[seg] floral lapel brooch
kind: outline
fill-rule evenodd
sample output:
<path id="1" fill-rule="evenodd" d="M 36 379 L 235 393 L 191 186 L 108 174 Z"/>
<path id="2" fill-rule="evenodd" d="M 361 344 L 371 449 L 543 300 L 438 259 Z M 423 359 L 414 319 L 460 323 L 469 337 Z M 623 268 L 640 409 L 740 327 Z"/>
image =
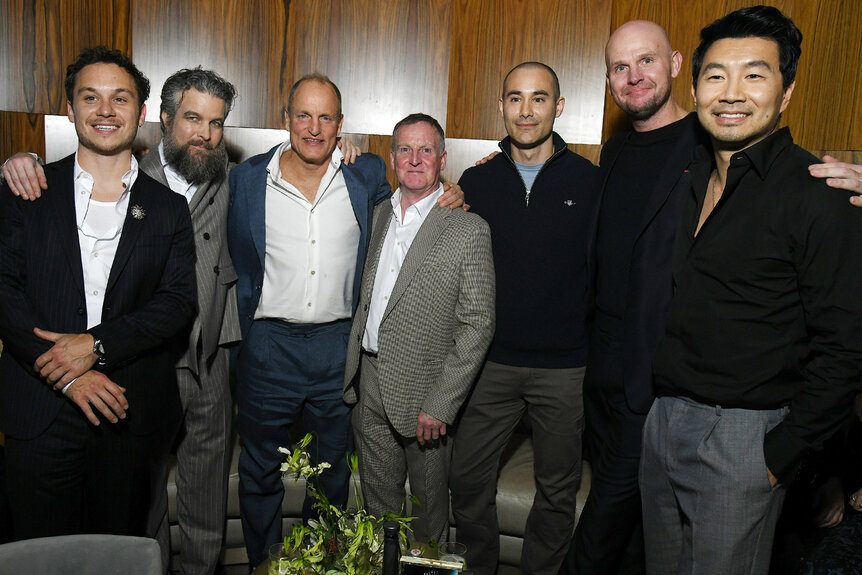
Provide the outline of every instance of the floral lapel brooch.
<path id="1" fill-rule="evenodd" d="M 134 205 L 131 209 L 131 213 L 133 218 L 137 220 L 142 220 L 146 217 L 146 212 L 142 206 L 138 205 Z"/>

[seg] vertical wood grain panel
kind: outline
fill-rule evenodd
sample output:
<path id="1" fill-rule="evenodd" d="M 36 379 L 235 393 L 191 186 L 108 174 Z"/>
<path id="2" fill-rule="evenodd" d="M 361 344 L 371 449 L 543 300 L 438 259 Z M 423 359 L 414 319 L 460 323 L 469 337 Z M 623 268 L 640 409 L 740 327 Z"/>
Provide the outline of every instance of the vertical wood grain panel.
<path id="1" fill-rule="evenodd" d="M 158 121 L 161 89 L 166 78 L 181 68 L 201 66 L 215 71 L 233 83 L 238 88 L 239 96 L 227 120 L 227 125 L 268 128 L 280 127 L 281 92 L 285 89 L 284 69 L 293 49 L 287 45 L 287 18 L 290 0 L 182 0 L 135 0 L 133 8 L 135 62 L 151 80 L 153 89 L 147 116 L 148 121 Z"/>
<path id="2" fill-rule="evenodd" d="M 20 151 L 34 152 L 45 158 L 44 116 L 40 114 L 29 114 L 25 113 L 0 111 L 0 163 L 13 154 Z"/>
<path id="3" fill-rule="evenodd" d="M 609 29 L 611 0 L 561 0 L 554 2 L 527 2 L 520 0 L 455 0 L 453 10 L 452 55 L 449 73 L 448 133 L 451 137 L 497 139 L 505 135 L 497 105 L 505 74 L 518 63 L 531 60 L 544 62 L 554 68 L 560 80 L 562 94 L 566 99 L 566 106 L 562 116 L 556 121 L 555 129 L 567 142 L 600 144 L 604 78 L 603 52 Z"/>
<path id="4" fill-rule="evenodd" d="M 130 0 L 4 0 L 0 5 L 0 86 L 0 109 L 12 111 L 65 114 L 65 96 L 63 90 L 63 80 L 66 68 L 83 48 L 103 44 L 128 52 L 131 46 Z"/>
<path id="5" fill-rule="evenodd" d="M 791 17 L 803 33 L 802 56 L 797 74 L 797 82 L 790 105 L 785 113 L 785 121 L 791 128 L 796 142 L 806 148 L 862 149 L 862 46 L 862 3 L 857 0 L 820 0 L 816 2 L 795 0 Z"/>
<path id="6" fill-rule="evenodd" d="M 339 87 L 343 95 L 344 131 L 349 132 L 385 135 L 390 133 L 396 122 L 411 112 L 423 112 L 435 117 L 442 125 L 446 125 L 447 77 L 449 68 L 450 2 L 446 0 L 296 0 L 292 3 L 288 35 L 290 44 L 295 47 L 292 81 L 313 71 L 327 74 Z"/>

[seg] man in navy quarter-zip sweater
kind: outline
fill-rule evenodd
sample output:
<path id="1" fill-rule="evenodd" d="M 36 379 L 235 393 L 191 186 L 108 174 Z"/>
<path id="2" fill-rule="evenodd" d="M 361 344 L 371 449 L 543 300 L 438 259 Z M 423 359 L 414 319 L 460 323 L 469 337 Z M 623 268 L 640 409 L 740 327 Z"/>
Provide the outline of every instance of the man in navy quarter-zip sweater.
<path id="1" fill-rule="evenodd" d="M 521 416 L 527 412 L 531 418 L 537 492 L 526 526 L 521 563 L 523 573 L 556 573 L 567 550 L 573 530 L 581 466 L 581 438 L 584 426 L 582 385 L 587 349 L 585 322 L 587 303 L 586 251 L 588 222 L 594 196 L 594 165 L 568 150 L 562 138 L 553 132 L 554 121 L 563 111 L 564 104 L 555 72 L 543 63 L 527 62 L 516 66 L 505 78 L 499 104 L 508 136 L 499 144 L 503 152 L 486 163 L 466 170 L 459 183 L 472 210 L 489 222 L 497 279 L 497 327 L 488 357 L 464 411 L 454 442 L 450 484 L 458 541 L 466 544 L 470 568 L 482 574 L 494 574 L 499 556 L 499 531 L 496 513 L 496 481 L 501 454 Z"/>

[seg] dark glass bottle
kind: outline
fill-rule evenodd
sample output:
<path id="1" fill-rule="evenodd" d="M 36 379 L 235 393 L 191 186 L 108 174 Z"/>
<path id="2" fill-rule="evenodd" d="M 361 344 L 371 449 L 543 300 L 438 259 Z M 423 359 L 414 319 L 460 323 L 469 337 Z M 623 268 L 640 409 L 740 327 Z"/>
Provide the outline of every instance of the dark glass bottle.
<path id="1" fill-rule="evenodd" d="M 383 565 L 383 575 L 399 575 L 400 571 L 400 547 L 399 534 L 400 528 L 397 522 L 392 521 L 384 523 L 384 542 Z"/>

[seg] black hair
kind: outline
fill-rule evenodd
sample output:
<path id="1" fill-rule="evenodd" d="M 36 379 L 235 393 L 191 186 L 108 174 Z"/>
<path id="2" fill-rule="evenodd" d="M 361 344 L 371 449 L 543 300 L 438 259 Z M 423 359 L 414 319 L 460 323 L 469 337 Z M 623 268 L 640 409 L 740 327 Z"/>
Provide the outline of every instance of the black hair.
<path id="1" fill-rule="evenodd" d="M 718 40 L 729 38 L 741 38 L 756 37 L 775 41 L 778 47 L 780 70 L 785 90 L 794 81 L 801 50 L 802 34 L 790 18 L 774 7 L 759 5 L 738 9 L 713 22 L 701 30 L 701 42 L 695 50 L 692 59 L 692 70 L 693 84 L 696 86 L 706 52 Z"/>

